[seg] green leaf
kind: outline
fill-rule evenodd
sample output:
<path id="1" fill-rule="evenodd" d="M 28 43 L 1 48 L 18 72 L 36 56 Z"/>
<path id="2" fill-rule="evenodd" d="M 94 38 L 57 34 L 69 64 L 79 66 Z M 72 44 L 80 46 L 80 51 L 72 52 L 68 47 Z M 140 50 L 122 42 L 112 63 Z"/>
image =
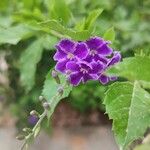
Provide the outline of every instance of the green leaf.
<path id="1" fill-rule="evenodd" d="M 85 22 L 84 29 L 87 30 L 91 30 L 91 29 L 93 26 L 96 20 L 100 15 L 103 11 L 103 9 L 95 9 L 97 10 L 92 10 L 94 11 L 90 12 Z"/>
<path id="2" fill-rule="evenodd" d="M 16 45 L 14 44 L 16 44 L 21 40 L 32 36 L 33 34 L 33 30 L 29 29 L 27 26 L 23 25 L 19 25 L 17 26 L 16 26 L 8 28 L 4 29 L 6 28 L 0 28 L 0 44 L 5 44 L 7 43 Z"/>
<path id="3" fill-rule="evenodd" d="M 49 33 L 51 29 L 51 33 L 54 34 L 58 35 L 61 39 L 62 38 L 66 36 L 66 37 L 71 38 L 75 40 L 80 41 L 88 39 L 90 36 L 90 32 L 86 30 L 80 31 L 75 31 L 72 29 L 65 28 L 64 26 L 63 26 L 58 22 L 54 20 L 48 20 L 50 21 L 43 22 L 39 24 L 39 25 L 44 28 L 41 28 L 41 30 L 45 30 L 47 32 L 49 29 Z"/>
<path id="4" fill-rule="evenodd" d="M 47 75 L 46 78 L 46 80 L 45 80 L 43 89 L 42 94 L 49 103 L 50 101 L 50 108 L 51 108 L 48 115 L 49 117 L 50 119 L 50 117 L 54 111 L 54 110 L 56 106 L 59 102 L 62 99 L 66 97 L 68 97 L 68 96 L 72 89 L 72 86 L 67 84 L 66 83 L 66 79 L 64 75 L 59 75 L 60 80 L 61 84 L 60 85 L 56 83 L 55 79 L 53 78 L 52 78 L 51 74 L 51 70 L 50 70 Z M 59 86 L 63 86 L 64 87 L 64 91 L 62 95 L 59 95 L 58 92 L 58 90 L 57 92 Z"/>
<path id="5" fill-rule="evenodd" d="M 60 21 L 60 20 L 65 24 L 67 24 L 71 17 L 71 12 L 65 1 L 66 0 L 51 0 L 50 3 L 51 7 L 50 5 L 50 15 L 52 19 L 55 19 Z"/>
<path id="6" fill-rule="evenodd" d="M 20 76 L 21 83 L 25 88 L 27 92 L 31 90 L 34 85 L 35 81 L 35 77 L 36 67 L 37 64 L 40 60 L 42 56 L 43 48 L 43 37 L 39 39 L 34 41 L 30 46 L 25 49 L 20 58 L 20 63 L 19 61 L 20 67 L 20 74 L 21 78 Z"/>
<path id="7" fill-rule="evenodd" d="M 119 76 L 124 77 L 130 80 L 136 80 L 150 82 L 150 57 L 144 56 L 134 56 L 136 57 L 132 57 L 123 59 L 123 62 L 120 63 L 111 68 L 106 72 L 111 75 L 115 75 Z"/>
<path id="8" fill-rule="evenodd" d="M 141 145 L 136 147 L 134 150 L 150 150 L 150 144 L 143 144 Z"/>
<path id="9" fill-rule="evenodd" d="M 103 37 L 105 40 L 112 41 L 112 43 L 115 39 L 115 34 L 114 27 L 109 28 L 106 32 L 105 32 Z"/>
<path id="10" fill-rule="evenodd" d="M 146 91 L 140 87 L 139 83 L 136 80 L 133 84 L 129 82 L 123 82 L 121 83 L 117 82 L 111 85 L 106 94 L 104 101 L 104 103 L 106 107 L 106 113 L 108 113 L 110 119 L 113 119 L 113 129 L 117 141 L 120 146 L 120 150 L 122 150 L 126 149 L 129 144 L 133 141 L 139 138 L 143 137 L 146 130 L 150 125 L 150 110 L 149 112 L 150 104 L 150 94 Z"/>

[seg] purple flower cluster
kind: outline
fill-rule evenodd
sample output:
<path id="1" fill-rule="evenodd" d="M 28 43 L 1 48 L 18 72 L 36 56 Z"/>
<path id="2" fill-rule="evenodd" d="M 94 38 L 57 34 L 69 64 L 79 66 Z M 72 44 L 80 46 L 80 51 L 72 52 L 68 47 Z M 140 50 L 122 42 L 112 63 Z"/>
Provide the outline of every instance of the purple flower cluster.
<path id="1" fill-rule="evenodd" d="M 80 82 L 84 83 L 88 81 L 89 80 L 98 80 L 103 84 L 105 84 L 109 82 L 109 81 L 116 80 L 116 77 L 109 77 L 104 74 L 104 71 L 109 67 L 117 63 L 121 60 L 121 56 L 119 52 L 115 51 L 110 47 L 109 46 L 110 42 L 103 39 L 99 37 L 93 37 L 88 40 L 83 42 L 76 42 L 72 40 L 68 39 L 64 39 L 59 42 L 56 46 L 57 51 L 54 56 L 54 60 L 58 62 L 57 63 L 55 67 L 56 71 L 58 71 L 69 76 L 70 83 L 75 86 L 79 85 Z"/>

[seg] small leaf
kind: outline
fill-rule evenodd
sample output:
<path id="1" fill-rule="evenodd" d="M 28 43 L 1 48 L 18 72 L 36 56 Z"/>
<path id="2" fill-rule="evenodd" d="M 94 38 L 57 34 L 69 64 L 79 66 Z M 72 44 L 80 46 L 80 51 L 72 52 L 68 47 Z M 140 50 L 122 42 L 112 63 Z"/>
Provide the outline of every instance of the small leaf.
<path id="1" fill-rule="evenodd" d="M 106 107 L 106 113 L 108 113 L 110 119 L 113 119 L 113 129 L 117 141 L 120 146 L 120 150 L 124 150 L 131 142 L 135 140 L 143 137 L 146 130 L 150 125 L 150 110 L 149 112 L 150 104 L 150 94 L 146 91 L 140 87 L 139 83 L 136 80 L 133 84 L 129 82 L 123 82 L 121 83 L 117 82 L 111 85 L 107 92 L 106 91 L 106 96 L 104 100 L 104 103 Z"/>
<path id="2" fill-rule="evenodd" d="M 111 75 L 115 75 L 119 76 L 124 77 L 130 80 L 136 80 L 150 82 L 150 57 L 144 56 L 134 56 L 136 57 L 132 57 L 123 59 L 123 62 L 120 63 L 111 68 L 106 72 Z"/>
<path id="3" fill-rule="evenodd" d="M 39 24 L 42 28 L 40 29 L 43 30 L 48 31 L 48 29 L 50 33 L 50 29 L 51 30 L 55 31 L 55 34 L 59 34 L 63 38 L 64 36 L 72 38 L 72 39 L 80 41 L 88 39 L 90 36 L 90 32 L 86 30 L 80 31 L 74 31 L 76 30 L 66 28 L 63 26 L 58 22 L 54 20 L 48 20 L 50 21 L 43 22 Z"/>
<path id="4" fill-rule="evenodd" d="M 64 87 L 64 91 L 62 95 L 60 96 L 57 91 L 59 86 L 60 86 L 60 85 L 57 84 L 54 78 L 52 78 L 51 73 L 51 71 L 49 71 L 46 77 L 46 80 L 45 80 L 43 89 L 42 94 L 47 100 L 50 104 L 50 108 L 51 108 L 48 114 L 48 115 L 50 119 L 51 114 L 53 113 L 56 106 L 59 102 L 62 99 L 68 96 L 72 89 L 72 86 L 71 85 L 67 85 L 66 82 L 66 78 L 62 75 L 59 76 L 61 84 L 62 87 L 63 85 Z"/>
<path id="5" fill-rule="evenodd" d="M 103 37 L 105 40 L 112 41 L 112 43 L 115 39 L 115 34 L 114 27 L 109 28 L 106 32 L 105 32 Z"/>
<path id="6" fill-rule="evenodd" d="M 96 20 L 100 15 L 103 11 L 103 9 L 98 9 L 94 10 L 91 12 L 90 13 L 85 21 L 84 29 L 87 30 L 91 30 L 91 29 L 93 26 Z"/>
<path id="7" fill-rule="evenodd" d="M 20 58 L 20 63 L 19 61 L 20 66 L 20 70 L 21 78 L 20 76 L 21 83 L 25 88 L 27 92 L 31 90 L 34 85 L 35 79 L 36 66 L 37 64 L 40 60 L 42 56 L 43 48 L 43 37 L 37 40 L 32 43 L 31 44 L 22 54 Z"/>

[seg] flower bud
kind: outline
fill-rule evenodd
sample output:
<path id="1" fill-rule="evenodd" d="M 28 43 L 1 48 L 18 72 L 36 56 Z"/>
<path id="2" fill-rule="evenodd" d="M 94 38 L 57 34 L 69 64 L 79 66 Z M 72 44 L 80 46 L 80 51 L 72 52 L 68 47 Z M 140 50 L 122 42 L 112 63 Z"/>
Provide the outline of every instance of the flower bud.
<path id="1" fill-rule="evenodd" d="M 51 76 L 52 74 L 52 76 L 55 80 L 57 84 L 60 84 L 60 80 L 58 74 L 59 73 L 55 70 L 52 70 Z"/>
<path id="2" fill-rule="evenodd" d="M 63 86 L 59 86 L 57 90 L 60 95 L 62 96 L 64 91 L 64 90 Z"/>
<path id="3" fill-rule="evenodd" d="M 39 116 L 39 113 L 37 111 L 33 110 L 30 112 L 31 117 L 32 116 L 35 116 L 33 115 L 38 116 Z"/>
<path id="4" fill-rule="evenodd" d="M 45 109 L 49 110 L 50 108 L 50 106 L 48 102 L 44 102 L 43 105 L 44 109 Z"/>
<path id="5" fill-rule="evenodd" d="M 23 128 L 23 131 L 29 133 L 31 133 L 33 131 L 29 128 Z"/>
<path id="6" fill-rule="evenodd" d="M 24 140 L 25 138 L 25 136 L 23 135 L 19 135 L 15 138 L 18 140 Z"/>
<path id="7" fill-rule="evenodd" d="M 39 96 L 39 101 L 43 101 L 44 97 L 43 96 Z"/>

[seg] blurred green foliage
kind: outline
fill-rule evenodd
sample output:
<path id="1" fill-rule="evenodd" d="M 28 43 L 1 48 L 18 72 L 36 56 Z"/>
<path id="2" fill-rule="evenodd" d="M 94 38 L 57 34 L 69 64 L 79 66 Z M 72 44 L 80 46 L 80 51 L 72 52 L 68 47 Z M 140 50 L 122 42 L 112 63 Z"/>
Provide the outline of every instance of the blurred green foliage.
<path id="1" fill-rule="evenodd" d="M 9 67 L 9 73 L 10 86 L 13 91 L 14 96 L 8 98 L 8 103 L 11 103 L 11 107 L 13 111 L 19 118 L 25 119 L 30 110 L 35 109 L 35 107 L 40 110 L 39 106 L 37 106 L 37 100 L 42 90 L 44 80 L 47 73 L 54 65 L 55 63 L 52 58 L 55 51 L 54 46 L 61 37 L 71 37 L 77 40 L 82 40 L 87 38 L 91 35 L 104 36 L 111 40 L 114 40 L 113 47 L 114 48 L 121 51 L 124 56 L 132 56 L 134 52 L 138 53 L 145 52 L 149 54 L 150 42 L 149 36 L 150 32 L 149 24 L 150 20 L 150 2 L 147 0 L 125 0 L 68 0 L 2 0 L 0 3 L 0 51 L 4 51 Z M 73 90 L 69 98 L 70 104 L 82 112 L 92 109 L 103 109 L 102 103 L 104 93 L 108 86 L 101 86 L 99 83 L 91 82 L 84 86 L 82 85 Z M 114 30 L 116 34 L 115 41 L 114 38 Z M 106 33 L 107 29 L 109 29 L 109 33 Z"/>

